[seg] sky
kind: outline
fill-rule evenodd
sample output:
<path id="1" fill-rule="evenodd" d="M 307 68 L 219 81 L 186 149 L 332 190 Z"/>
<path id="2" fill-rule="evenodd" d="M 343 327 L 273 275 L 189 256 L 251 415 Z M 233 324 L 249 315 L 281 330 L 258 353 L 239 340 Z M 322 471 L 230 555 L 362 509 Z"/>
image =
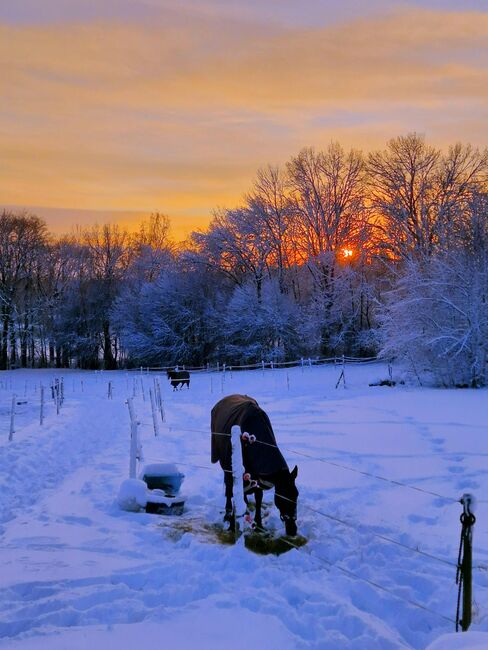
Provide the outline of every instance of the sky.
<path id="1" fill-rule="evenodd" d="M 157 210 L 170 216 L 174 235 L 181 239 L 193 229 L 205 227 L 216 207 L 236 205 L 250 186 L 259 166 L 283 163 L 305 146 L 324 147 L 333 140 L 367 151 L 384 146 L 391 137 L 413 131 L 424 134 L 431 144 L 443 147 L 461 140 L 481 147 L 488 146 L 488 0 L 424 0 L 401 2 L 390 0 L 88 0 L 3 0 L 0 6 L 0 207 L 25 207 L 45 218 L 54 232 L 68 231 L 72 226 L 113 220 L 132 227 L 141 217 Z"/>

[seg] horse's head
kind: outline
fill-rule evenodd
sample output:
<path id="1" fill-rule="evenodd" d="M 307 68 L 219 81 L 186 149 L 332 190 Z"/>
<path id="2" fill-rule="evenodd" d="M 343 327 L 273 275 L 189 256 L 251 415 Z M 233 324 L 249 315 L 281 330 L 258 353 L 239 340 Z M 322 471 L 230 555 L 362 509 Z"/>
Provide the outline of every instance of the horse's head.
<path id="1" fill-rule="evenodd" d="M 279 511 L 281 520 L 284 522 L 287 535 L 294 536 L 297 534 L 297 527 L 296 523 L 297 515 L 297 502 L 299 493 L 296 487 L 295 482 L 298 471 L 297 465 L 290 473 L 287 469 L 280 477 L 275 486 L 275 496 L 274 498 L 275 504 Z"/>

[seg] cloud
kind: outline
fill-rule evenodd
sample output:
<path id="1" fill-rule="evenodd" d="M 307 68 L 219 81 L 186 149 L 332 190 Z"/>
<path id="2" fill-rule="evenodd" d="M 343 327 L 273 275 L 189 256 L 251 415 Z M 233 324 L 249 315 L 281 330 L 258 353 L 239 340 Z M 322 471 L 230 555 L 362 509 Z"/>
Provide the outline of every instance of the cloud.
<path id="1" fill-rule="evenodd" d="M 0 201 L 22 204 L 144 211 L 158 209 L 183 219 L 207 218 L 214 205 L 234 201 L 246 190 L 255 169 L 264 163 L 283 161 L 303 145 L 321 145 L 335 138 L 364 147 L 381 145 L 387 138 L 407 130 L 423 131 L 437 143 L 469 138 L 477 144 L 488 145 L 483 125 L 488 93 L 488 14 L 480 11 L 436 11 L 410 8 L 373 16 L 308 25 L 272 22 L 251 11 L 234 14 L 215 2 L 177 4 L 151 1 L 135 20 L 112 20 L 108 11 L 96 22 L 68 12 L 69 21 L 37 25 L 20 23 L 0 26 L 0 165 Z"/>

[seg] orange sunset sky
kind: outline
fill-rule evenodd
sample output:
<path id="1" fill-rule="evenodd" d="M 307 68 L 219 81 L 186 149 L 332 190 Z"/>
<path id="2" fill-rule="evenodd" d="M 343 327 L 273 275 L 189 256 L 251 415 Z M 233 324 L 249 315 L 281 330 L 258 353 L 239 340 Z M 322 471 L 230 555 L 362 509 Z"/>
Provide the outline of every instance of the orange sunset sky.
<path id="1" fill-rule="evenodd" d="M 252 181 L 256 168 L 267 163 L 282 163 L 304 146 L 324 147 L 333 139 L 365 150 L 383 146 L 389 138 L 413 130 L 425 134 L 430 142 L 441 147 L 461 139 L 482 147 L 488 145 L 488 1 L 420 0 L 414 2 L 333 0 L 173 0 L 4 0 L 0 5 L 0 207 L 26 207 L 46 218 L 52 231 L 68 231 L 72 225 L 114 220 L 128 225 L 155 210 L 169 214 L 176 238 L 208 223 L 213 207 L 235 205 Z"/>

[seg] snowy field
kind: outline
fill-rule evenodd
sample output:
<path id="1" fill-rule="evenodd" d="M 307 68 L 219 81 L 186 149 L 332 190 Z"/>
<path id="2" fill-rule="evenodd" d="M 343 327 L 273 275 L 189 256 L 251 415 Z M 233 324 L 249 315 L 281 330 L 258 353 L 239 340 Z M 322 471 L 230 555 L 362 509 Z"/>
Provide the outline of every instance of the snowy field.
<path id="1" fill-rule="evenodd" d="M 455 569 L 459 543 L 461 506 L 455 501 L 467 490 L 479 498 L 474 536 L 474 632 L 437 642 L 436 648 L 488 647 L 483 632 L 488 632 L 488 439 L 488 391 L 452 391 L 410 387 L 368 387 L 369 382 L 388 376 L 386 368 L 378 364 L 346 367 L 347 388 L 334 389 L 340 369 L 332 367 L 257 371 L 192 375 L 190 389 L 172 393 L 165 377 L 161 375 L 166 421 L 158 438 L 154 437 L 148 392 L 154 376 L 120 372 L 18 371 L 0 374 L 0 647 L 22 650 L 165 648 L 287 649 L 291 648 L 356 649 L 423 648 L 454 629 L 456 600 Z M 223 472 L 210 464 L 210 408 L 225 394 L 244 393 L 253 396 L 268 413 L 290 468 L 298 464 L 299 532 L 309 539 L 307 546 L 278 556 L 259 556 L 239 546 L 221 545 L 212 525 L 223 520 Z M 187 496 L 185 515 L 178 518 L 122 512 L 115 503 L 119 486 L 129 473 L 129 421 L 126 400 L 137 382 L 136 404 L 145 462 L 176 462 L 186 476 L 182 490 Z M 63 375 L 66 399 L 59 415 L 48 395 L 44 427 L 39 427 L 39 383 Z M 8 442 L 12 393 L 27 404 L 16 405 L 14 441 Z M 283 531 L 276 508 L 269 507 L 266 527 Z M 113 383 L 113 400 L 107 399 L 108 381 Z M 265 502 L 272 503 L 272 494 L 265 493 Z"/>

